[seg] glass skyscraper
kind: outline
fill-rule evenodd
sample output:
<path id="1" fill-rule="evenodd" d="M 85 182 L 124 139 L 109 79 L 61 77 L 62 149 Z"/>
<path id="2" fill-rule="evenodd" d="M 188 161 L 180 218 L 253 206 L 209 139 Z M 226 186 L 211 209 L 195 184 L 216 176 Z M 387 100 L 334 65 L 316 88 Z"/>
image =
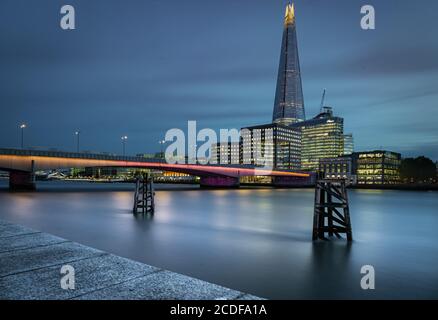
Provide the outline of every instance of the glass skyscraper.
<path id="1" fill-rule="evenodd" d="M 282 124 L 267 124 L 242 128 L 242 157 L 245 164 L 260 165 L 269 166 L 276 169 L 291 170 L 299 170 L 301 167 L 301 133 L 299 129 L 281 125 Z"/>
<path id="2" fill-rule="evenodd" d="M 321 113 L 312 119 L 293 124 L 291 127 L 300 128 L 302 133 L 301 168 L 308 171 L 314 171 L 318 170 L 320 159 L 329 158 L 334 158 L 344 154 L 343 118 L 337 117 L 333 115 L 333 110 L 329 107 L 324 107 Z"/>
<path id="3" fill-rule="evenodd" d="M 284 27 L 281 50 L 275 99 L 273 115 L 273 122 L 284 125 L 288 125 L 305 120 L 304 102 L 303 95 L 300 68 L 296 30 L 294 4 L 288 4 L 286 8 Z"/>
<path id="4" fill-rule="evenodd" d="M 345 134 L 344 137 L 344 155 L 351 155 L 354 151 L 354 142 L 353 135 L 351 134 Z"/>

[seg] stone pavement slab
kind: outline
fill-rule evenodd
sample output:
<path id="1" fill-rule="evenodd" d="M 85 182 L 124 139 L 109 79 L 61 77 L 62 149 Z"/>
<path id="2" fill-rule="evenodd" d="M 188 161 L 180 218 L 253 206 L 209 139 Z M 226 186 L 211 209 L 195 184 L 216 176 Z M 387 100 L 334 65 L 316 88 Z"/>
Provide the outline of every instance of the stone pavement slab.
<path id="1" fill-rule="evenodd" d="M 0 253 L 4 253 L 6 252 L 26 249 L 44 246 L 66 242 L 64 239 L 51 235 L 39 232 L 40 233 L 34 233 L 18 235 L 7 237 L 0 238 Z"/>
<path id="2" fill-rule="evenodd" d="M 188 300 L 214 300 L 218 299 L 223 300 L 235 299 L 244 295 L 240 292 L 219 286 L 197 279 L 168 271 L 163 270 L 149 275 L 126 282 L 122 284 L 79 297 L 79 299 L 94 300 Z"/>
<path id="3" fill-rule="evenodd" d="M 165 300 L 208 300 L 221 299 L 255 300 L 260 298 L 221 286 L 117 256 L 57 237 L 0 220 L 0 299 L 28 300 L 59 299 L 104 300 Z M 74 267 L 75 281 L 75 288 L 71 290 L 65 290 L 61 288 L 61 268 L 64 264 Z"/>

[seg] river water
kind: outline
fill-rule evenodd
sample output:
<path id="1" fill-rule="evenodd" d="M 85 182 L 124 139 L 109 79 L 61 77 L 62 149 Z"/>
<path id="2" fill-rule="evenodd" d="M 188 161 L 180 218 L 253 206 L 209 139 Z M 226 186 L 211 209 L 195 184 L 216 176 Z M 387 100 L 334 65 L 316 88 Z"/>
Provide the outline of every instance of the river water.
<path id="1" fill-rule="evenodd" d="M 349 190 L 354 242 L 350 246 L 343 240 L 312 243 L 311 236 L 313 213 L 313 189 L 269 189 L 201 190 L 191 187 L 160 186 L 156 194 L 156 215 L 152 218 L 135 218 L 131 212 L 133 201 L 133 185 L 50 182 L 39 182 L 37 192 L 11 193 L 7 190 L 7 180 L 0 182 L 0 219 L 24 225 L 128 258 L 263 297 L 276 299 L 397 298 L 438 298 L 438 192 L 429 192 L 362 190 Z M 360 270 L 363 265 L 372 265 L 375 270 L 375 290 L 363 290 L 360 285 L 361 275 Z"/>

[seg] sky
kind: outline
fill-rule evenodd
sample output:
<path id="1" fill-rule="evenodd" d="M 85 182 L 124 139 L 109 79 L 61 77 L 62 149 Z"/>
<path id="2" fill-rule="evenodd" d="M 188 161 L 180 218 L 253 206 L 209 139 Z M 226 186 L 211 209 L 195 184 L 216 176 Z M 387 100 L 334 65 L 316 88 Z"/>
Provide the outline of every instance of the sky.
<path id="1" fill-rule="evenodd" d="M 74 131 L 81 130 L 81 150 L 122 153 L 121 136 L 128 135 L 127 154 L 156 152 L 160 150 L 159 140 L 163 139 L 167 130 L 177 127 L 187 132 L 187 120 L 197 120 L 198 129 L 238 128 L 271 122 L 286 0 L 166 0 L 1 0 L 0 8 L 0 147 L 19 147 L 21 139 L 19 125 L 26 122 L 25 145 L 29 147 L 51 148 L 74 151 L 76 145 Z M 306 114 L 308 119 L 318 112 L 323 88 L 327 89 L 326 104 L 333 107 L 335 114 L 344 118 L 345 132 L 354 134 L 356 151 L 382 149 L 400 152 L 406 157 L 424 155 L 438 161 L 438 18 L 438 2 L 434 0 L 409 1 L 405 0 L 295 0 L 296 18 Z M 76 29 L 67 31 L 60 28 L 60 7 L 66 4 L 74 5 L 76 13 Z M 361 6 L 371 4 L 376 9 L 376 29 L 364 31 L 360 28 Z"/>

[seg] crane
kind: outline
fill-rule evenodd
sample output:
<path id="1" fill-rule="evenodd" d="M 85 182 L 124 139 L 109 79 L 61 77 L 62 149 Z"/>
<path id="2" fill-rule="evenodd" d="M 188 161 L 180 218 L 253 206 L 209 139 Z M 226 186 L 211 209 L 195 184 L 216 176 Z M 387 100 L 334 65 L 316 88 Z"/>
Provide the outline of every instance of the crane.
<path id="1" fill-rule="evenodd" d="M 324 112 L 323 111 L 324 104 L 326 92 L 326 89 L 324 88 L 321 101 L 320 108 L 320 113 Z"/>

